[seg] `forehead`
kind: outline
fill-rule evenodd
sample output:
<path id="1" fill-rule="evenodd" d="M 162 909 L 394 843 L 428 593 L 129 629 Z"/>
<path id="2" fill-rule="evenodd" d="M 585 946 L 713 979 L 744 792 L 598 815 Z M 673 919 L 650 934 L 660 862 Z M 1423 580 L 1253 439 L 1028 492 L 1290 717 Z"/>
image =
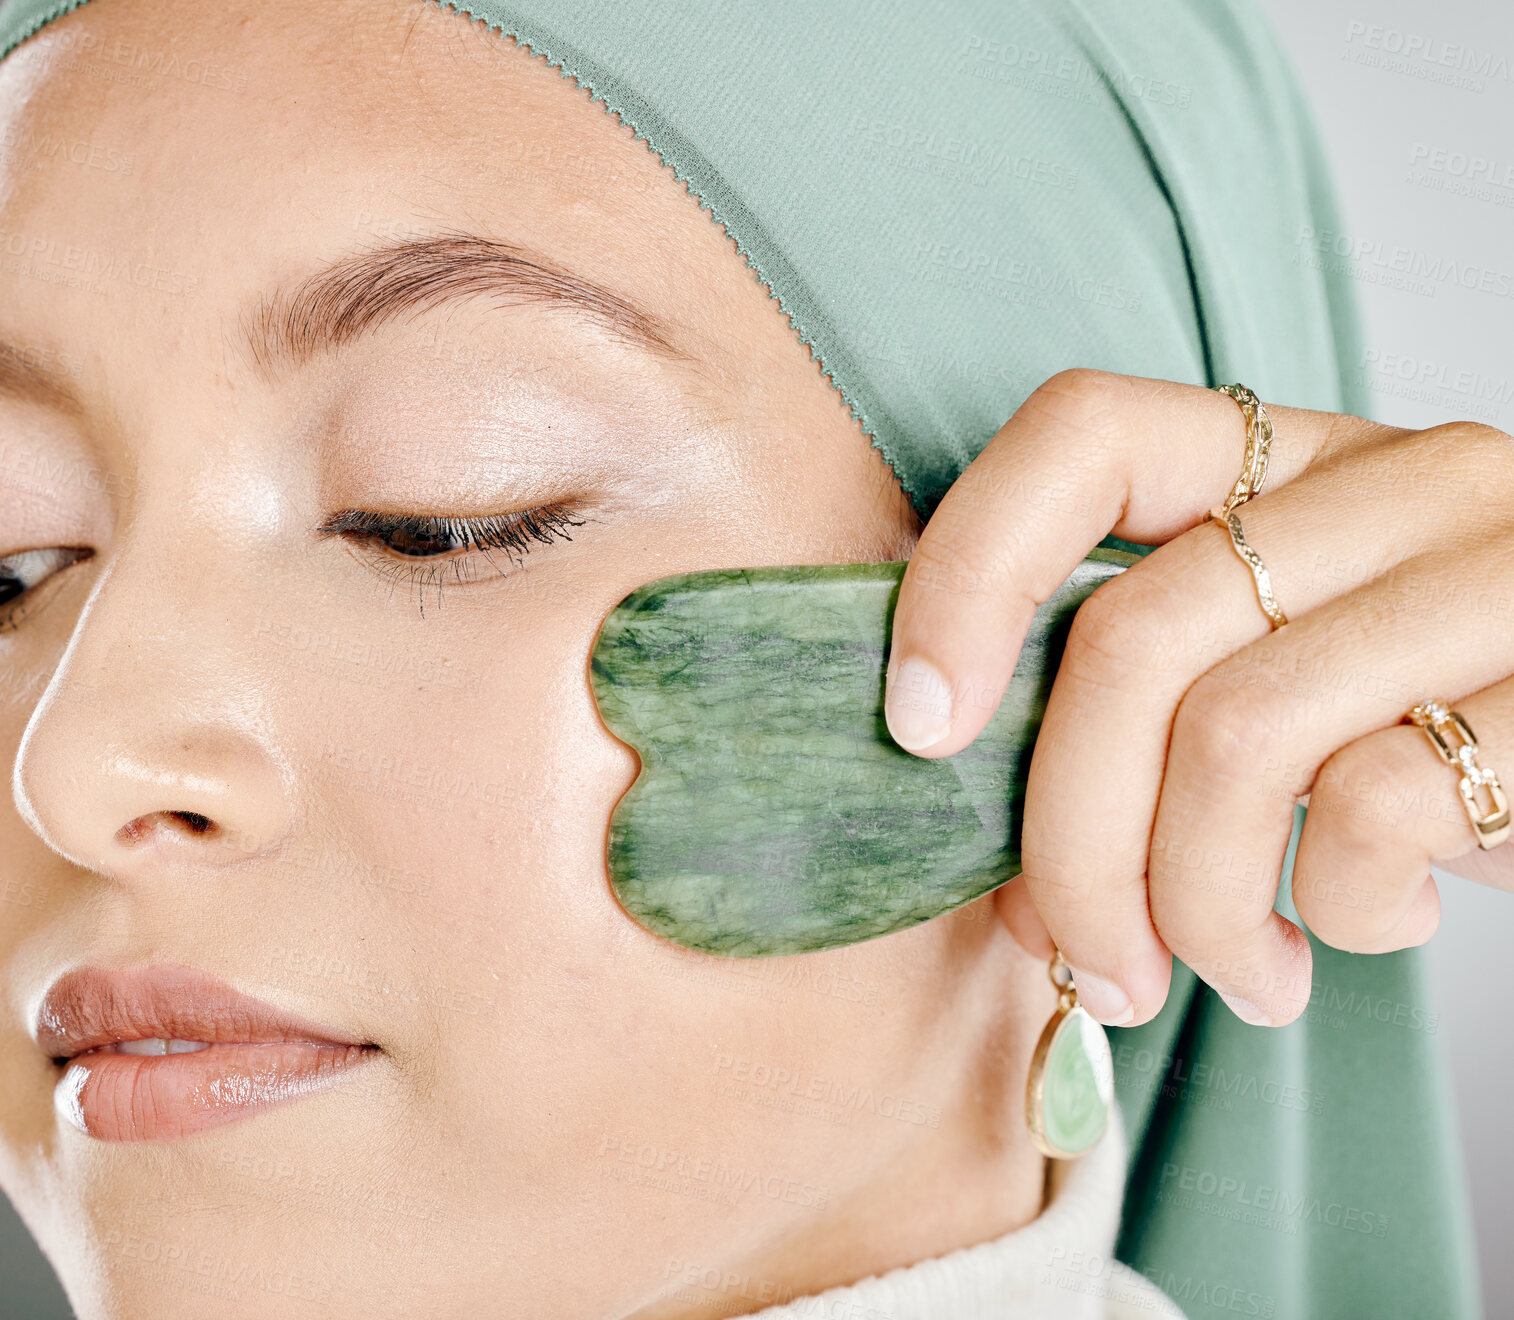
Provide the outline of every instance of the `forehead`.
<path id="1" fill-rule="evenodd" d="M 498 34 L 424 0 L 343 0 L 315 6 L 283 0 L 166 7 L 140 0 L 95 0 L 28 41 L 0 65 L 0 278 L 14 306 L 95 302 L 107 318 L 131 302 L 133 317 L 227 305 L 323 260 L 382 241 L 459 226 L 525 247 L 678 320 L 690 281 L 750 280 L 750 274 L 692 198 L 641 142 L 572 83 Z"/>

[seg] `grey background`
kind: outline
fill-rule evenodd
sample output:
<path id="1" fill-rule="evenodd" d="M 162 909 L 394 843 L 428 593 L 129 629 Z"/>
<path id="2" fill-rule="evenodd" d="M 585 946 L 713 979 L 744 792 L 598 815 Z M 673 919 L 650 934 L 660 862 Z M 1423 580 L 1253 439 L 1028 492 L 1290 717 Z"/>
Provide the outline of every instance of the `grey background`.
<path id="1" fill-rule="evenodd" d="M 1514 189 L 1469 177 L 1472 156 L 1491 162 L 1494 178 L 1514 173 L 1514 7 L 1505 0 L 1440 0 L 1434 5 L 1396 0 L 1262 0 L 1296 63 L 1320 122 L 1344 207 L 1343 233 L 1364 246 L 1360 291 L 1367 322 L 1368 358 L 1360 366 L 1373 390 L 1375 419 L 1416 428 L 1466 416 L 1514 431 L 1514 299 L 1440 282 L 1431 293 L 1395 288 L 1383 280 L 1396 248 L 1471 263 L 1514 277 Z M 1488 1315 L 1514 1314 L 1514 1219 L 1506 1190 L 1514 1177 L 1514 1132 L 1508 1115 L 1513 1082 L 1506 1024 L 1514 1017 L 1514 980 L 1505 971 L 1514 946 L 1514 898 L 1440 873 L 1443 925 L 1427 950 L 1454 1077 L 1475 1205 Z M 48 1268 L 8 1204 L 0 1197 L 0 1319 L 63 1320 L 71 1314 Z M 1475 71 L 1485 60 L 1496 71 L 1478 79 Z M 1216 186 L 1242 186 L 1234 174 Z M 1216 174 L 1234 167 L 1216 161 Z M 1514 778 L 1514 765 L 1496 767 Z"/>

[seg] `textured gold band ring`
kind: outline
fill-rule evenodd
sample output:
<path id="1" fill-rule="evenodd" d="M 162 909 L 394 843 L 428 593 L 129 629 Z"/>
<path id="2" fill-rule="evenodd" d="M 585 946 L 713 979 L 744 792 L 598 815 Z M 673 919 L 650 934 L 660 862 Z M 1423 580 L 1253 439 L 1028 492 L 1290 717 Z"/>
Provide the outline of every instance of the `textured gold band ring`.
<path id="1" fill-rule="evenodd" d="M 1222 524 L 1227 528 L 1234 551 L 1251 571 L 1260 605 L 1276 629 L 1287 624 L 1287 618 L 1278 604 L 1272 588 L 1270 574 L 1260 557 L 1247 541 L 1237 515 L 1232 512 L 1225 516 Z"/>
<path id="2" fill-rule="evenodd" d="M 1222 519 L 1260 492 L 1265 478 L 1273 435 L 1273 427 L 1262 403 L 1248 387 L 1238 384 L 1215 387 L 1217 391 L 1234 399 L 1241 409 L 1246 425 L 1246 441 L 1242 472 L 1223 501 L 1208 511 L 1204 520 Z"/>
<path id="3" fill-rule="evenodd" d="M 1430 699 L 1415 706 L 1403 719 L 1422 728 L 1442 760 L 1463 772 L 1457 788 L 1481 849 L 1489 850 L 1505 842 L 1511 834 L 1511 816 L 1507 797 L 1494 770 L 1481 768 L 1477 761 L 1478 742 L 1463 717 L 1439 699 Z M 1490 806 L 1485 811 L 1477 799 L 1478 788 L 1486 788 Z M 1461 741 L 1453 747 L 1447 737 L 1448 732 L 1454 732 Z"/>

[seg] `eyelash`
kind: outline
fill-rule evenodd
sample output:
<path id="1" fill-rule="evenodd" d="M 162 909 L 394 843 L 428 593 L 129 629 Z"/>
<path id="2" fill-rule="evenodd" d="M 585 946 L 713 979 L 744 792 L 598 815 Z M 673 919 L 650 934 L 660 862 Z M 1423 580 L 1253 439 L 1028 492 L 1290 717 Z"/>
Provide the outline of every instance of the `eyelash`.
<path id="1" fill-rule="evenodd" d="M 394 582 L 415 586 L 423 619 L 426 588 L 435 586 L 438 609 L 444 579 L 449 576 L 458 583 L 472 580 L 473 557 L 456 551 L 474 549 L 494 566 L 488 552 L 503 549 L 516 569 L 534 544 L 549 544 L 559 540 L 572 542 L 567 528 L 584 526 L 585 520 L 572 517 L 576 507 L 569 502 L 518 512 L 472 518 L 439 517 L 426 515 L 392 515 L 349 509 L 334 515 L 316 529 L 321 536 L 340 536 L 365 546 L 382 545 L 401 535 L 418 544 L 441 543 L 447 547 L 436 554 L 416 555 L 389 547 L 372 554 L 371 566 Z"/>
<path id="2" fill-rule="evenodd" d="M 63 570 L 92 557 L 93 550 L 81 547 L 54 547 L 45 549 L 22 551 L 0 558 L 0 595 L 8 584 L 21 583 L 29 561 L 33 564 L 51 563 L 52 571 L 8 598 L 0 601 L 0 633 L 17 630 L 28 610 L 30 594 Z"/>

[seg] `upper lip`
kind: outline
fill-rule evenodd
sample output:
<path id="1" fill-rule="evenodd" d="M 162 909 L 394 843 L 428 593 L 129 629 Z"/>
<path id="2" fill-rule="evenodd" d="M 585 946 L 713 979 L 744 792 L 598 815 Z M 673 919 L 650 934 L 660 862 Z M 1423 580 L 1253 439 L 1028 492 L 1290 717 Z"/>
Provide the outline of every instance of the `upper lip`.
<path id="1" fill-rule="evenodd" d="M 86 967 L 62 975 L 47 991 L 38 1010 L 35 1038 L 52 1059 L 65 1060 L 90 1050 L 122 1042 L 154 1038 L 221 1043 L 255 1044 L 297 1041 L 333 1045 L 363 1045 L 369 1042 L 307 1022 L 241 993 L 188 967 L 159 966 L 115 971 Z"/>

